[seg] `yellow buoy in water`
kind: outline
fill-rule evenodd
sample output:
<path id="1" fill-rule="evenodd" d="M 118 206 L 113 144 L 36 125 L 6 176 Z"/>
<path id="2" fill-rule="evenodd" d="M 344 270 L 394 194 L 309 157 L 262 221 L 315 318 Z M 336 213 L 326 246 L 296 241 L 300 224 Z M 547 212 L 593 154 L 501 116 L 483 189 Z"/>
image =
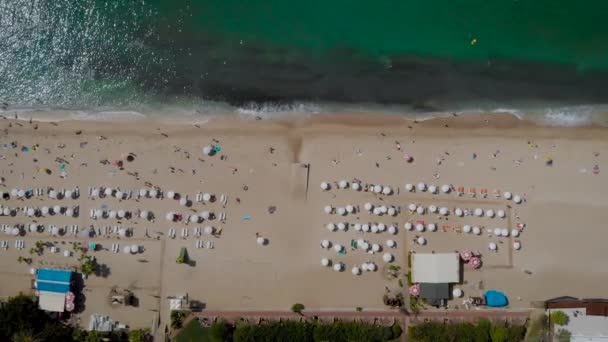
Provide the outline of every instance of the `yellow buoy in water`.
<path id="1" fill-rule="evenodd" d="M 476 45 L 477 41 L 477 39 L 475 38 L 473 38 L 470 43 L 472 45 Z"/>

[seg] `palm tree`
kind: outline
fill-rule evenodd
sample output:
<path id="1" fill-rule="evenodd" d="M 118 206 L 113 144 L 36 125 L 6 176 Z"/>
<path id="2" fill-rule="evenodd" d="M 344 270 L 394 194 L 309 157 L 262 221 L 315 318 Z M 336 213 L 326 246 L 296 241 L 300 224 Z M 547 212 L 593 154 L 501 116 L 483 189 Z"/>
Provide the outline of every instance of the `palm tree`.
<path id="1" fill-rule="evenodd" d="M 14 334 L 12 340 L 14 342 L 42 342 L 42 340 L 33 335 L 32 331 L 27 330 L 25 331 L 20 331 Z"/>

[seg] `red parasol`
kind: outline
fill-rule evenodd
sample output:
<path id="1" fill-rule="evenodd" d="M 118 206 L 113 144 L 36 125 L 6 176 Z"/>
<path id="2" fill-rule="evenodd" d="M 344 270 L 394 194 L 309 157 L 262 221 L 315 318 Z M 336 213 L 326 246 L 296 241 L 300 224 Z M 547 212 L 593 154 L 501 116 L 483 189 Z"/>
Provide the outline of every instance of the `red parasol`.
<path id="1" fill-rule="evenodd" d="M 473 256 L 473 254 L 471 250 L 465 249 L 460 252 L 460 257 L 461 257 L 463 261 L 467 262 L 470 261 Z"/>
<path id="2" fill-rule="evenodd" d="M 469 265 L 474 269 L 477 269 L 481 267 L 482 263 L 480 258 L 476 257 L 472 257 L 469 261 Z"/>

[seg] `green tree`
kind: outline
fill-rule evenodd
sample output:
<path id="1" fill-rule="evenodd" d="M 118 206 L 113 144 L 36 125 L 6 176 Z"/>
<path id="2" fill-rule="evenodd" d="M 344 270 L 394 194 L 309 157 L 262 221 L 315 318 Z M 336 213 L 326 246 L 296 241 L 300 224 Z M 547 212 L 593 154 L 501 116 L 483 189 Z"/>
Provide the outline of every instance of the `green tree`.
<path id="1" fill-rule="evenodd" d="M 129 337 L 129 342 L 144 342 L 147 340 L 148 336 L 148 330 L 146 329 L 134 329 L 136 330 L 131 330 L 128 335 Z"/>
<path id="2" fill-rule="evenodd" d="M 305 307 L 303 304 L 299 303 L 296 303 L 292 305 L 291 310 L 296 313 L 301 314 Z"/>
<path id="3" fill-rule="evenodd" d="M 33 332 L 29 330 L 21 330 L 14 334 L 12 341 L 15 342 L 42 342 L 43 340 L 35 336 Z"/>
<path id="4" fill-rule="evenodd" d="M 557 331 L 556 337 L 555 335 L 557 341 L 560 342 L 570 342 L 571 336 L 571 332 L 565 329 L 561 328 Z"/>
<path id="5" fill-rule="evenodd" d="M 49 323 L 45 325 L 44 329 L 40 332 L 38 336 L 40 337 L 41 341 L 64 341 L 66 342 L 73 341 L 74 328 L 70 326 L 57 322 L 58 323 Z"/>
<path id="6" fill-rule="evenodd" d="M 21 295 L 10 298 L 10 299 L 0 307 L 0 340 L 5 341 L 9 341 L 17 332 L 31 332 L 35 334 L 41 331 L 46 324 L 50 322 L 50 318 L 43 311 L 39 310 L 37 304 L 32 297 Z"/>
<path id="7" fill-rule="evenodd" d="M 212 337 L 219 341 L 232 341 L 232 334 L 233 330 L 231 325 L 225 320 L 221 320 L 212 324 L 210 328 L 210 333 Z"/>
<path id="8" fill-rule="evenodd" d="M 183 310 L 173 310 L 170 315 L 171 321 L 171 327 L 174 329 L 179 329 L 182 327 L 184 319 L 185 319 L 188 313 L 187 311 Z"/>
<path id="9" fill-rule="evenodd" d="M 391 328 L 392 330 L 392 334 L 395 339 L 401 336 L 402 332 L 402 329 L 399 323 L 395 322 Z"/>
<path id="10" fill-rule="evenodd" d="M 569 320 L 568 316 L 565 312 L 561 311 L 555 311 L 551 313 L 551 322 L 558 325 L 562 326 L 567 324 Z"/>
<path id="11" fill-rule="evenodd" d="M 84 257 L 84 261 L 81 265 L 80 269 L 83 274 L 87 276 L 91 275 L 92 274 L 96 271 L 98 265 L 95 259 L 89 256 Z"/>
<path id="12" fill-rule="evenodd" d="M 482 319 L 477 322 L 477 323 L 473 332 L 473 341 L 478 342 L 485 342 L 489 341 L 490 337 L 490 330 L 492 326 L 491 322 L 487 319 Z"/>
<path id="13" fill-rule="evenodd" d="M 507 341 L 508 332 L 506 328 L 503 326 L 493 326 L 490 333 L 491 341 L 494 342 L 503 342 Z"/>

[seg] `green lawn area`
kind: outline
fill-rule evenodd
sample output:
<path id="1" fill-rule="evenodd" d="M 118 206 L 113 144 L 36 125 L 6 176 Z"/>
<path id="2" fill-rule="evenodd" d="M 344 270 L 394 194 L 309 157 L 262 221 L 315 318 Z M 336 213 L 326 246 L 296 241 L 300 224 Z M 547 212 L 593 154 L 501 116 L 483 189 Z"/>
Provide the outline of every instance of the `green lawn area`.
<path id="1" fill-rule="evenodd" d="M 187 323 L 176 337 L 174 341 L 177 342 L 221 342 L 211 337 L 209 328 L 202 327 L 198 320 L 194 319 Z"/>

